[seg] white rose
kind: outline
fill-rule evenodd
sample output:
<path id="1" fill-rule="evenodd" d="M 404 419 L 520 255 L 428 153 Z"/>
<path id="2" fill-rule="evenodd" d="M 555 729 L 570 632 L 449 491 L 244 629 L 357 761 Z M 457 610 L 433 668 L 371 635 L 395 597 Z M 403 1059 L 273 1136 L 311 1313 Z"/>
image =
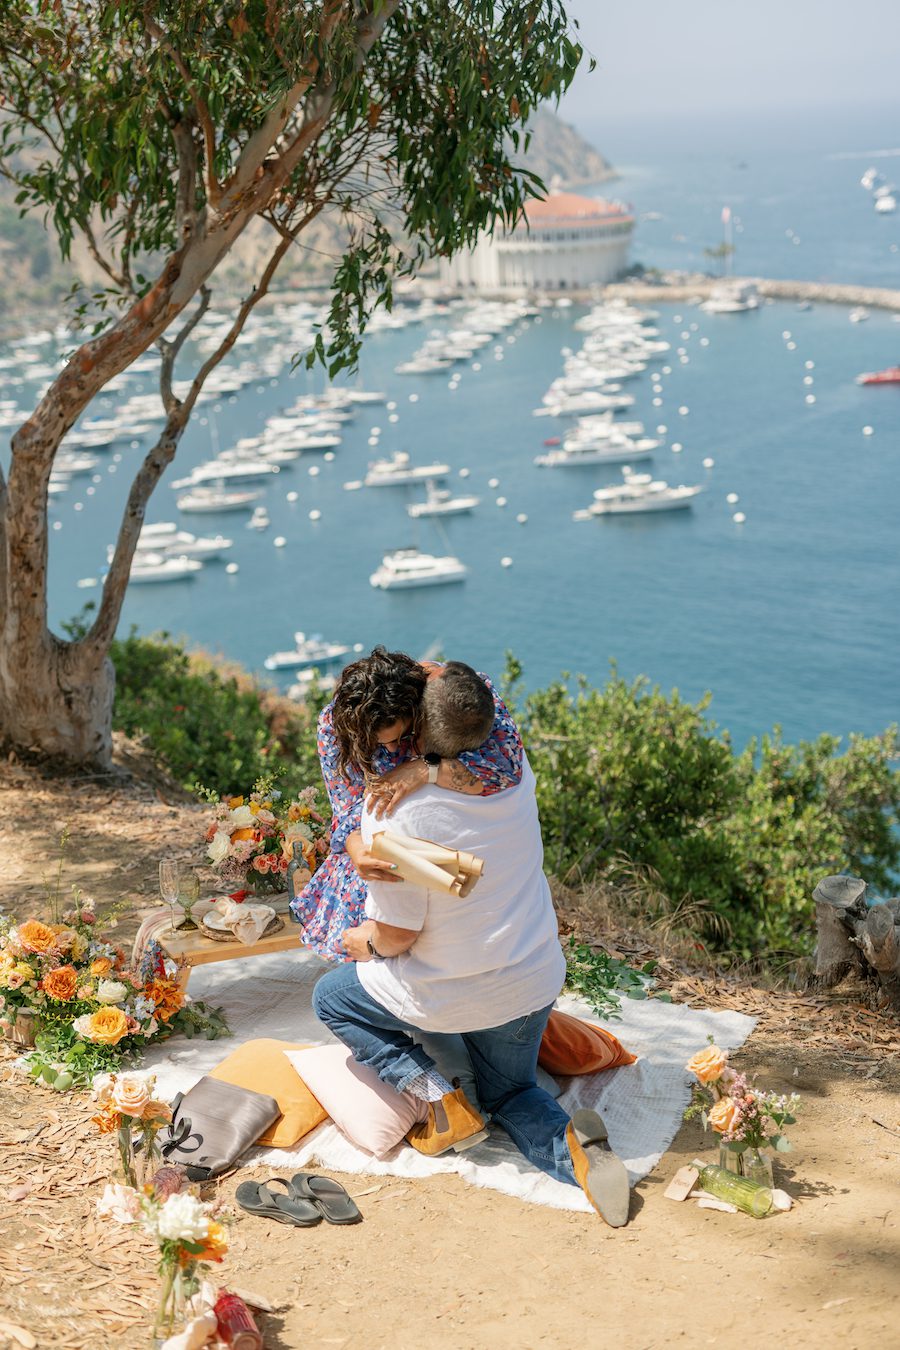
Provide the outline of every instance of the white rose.
<path id="1" fill-rule="evenodd" d="M 73 1030 L 80 1036 L 86 1037 L 90 1027 L 91 1018 L 91 1014 L 86 1013 L 73 1020 L 72 1025 Z"/>
<path id="2" fill-rule="evenodd" d="M 96 1200 L 96 1212 L 99 1218 L 110 1218 L 121 1224 L 131 1224 L 137 1219 L 140 1212 L 140 1197 L 133 1188 L 117 1184 L 107 1183 L 103 1195 Z"/>
<path id="3" fill-rule="evenodd" d="M 117 1004 L 126 998 L 128 991 L 127 987 L 121 982 L 112 980 L 101 980 L 98 985 L 97 996 L 98 1002 L 106 1004 Z"/>
<path id="4" fill-rule="evenodd" d="M 235 809 L 230 812 L 229 828 L 232 830 L 239 828 L 252 827 L 256 825 L 256 817 L 249 807 L 245 805 Z"/>
<path id="5" fill-rule="evenodd" d="M 169 1197 L 159 1211 L 156 1227 L 159 1237 L 165 1240 L 199 1242 L 208 1236 L 209 1217 L 204 1204 L 195 1197 L 187 1193 L 178 1193 Z"/>
<path id="6" fill-rule="evenodd" d="M 222 862 L 228 854 L 231 844 L 230 835 L 226 832 L 220 830 L 216 832 L 208 848 L 208 856 L 211 863 L 215 866 Z"/>

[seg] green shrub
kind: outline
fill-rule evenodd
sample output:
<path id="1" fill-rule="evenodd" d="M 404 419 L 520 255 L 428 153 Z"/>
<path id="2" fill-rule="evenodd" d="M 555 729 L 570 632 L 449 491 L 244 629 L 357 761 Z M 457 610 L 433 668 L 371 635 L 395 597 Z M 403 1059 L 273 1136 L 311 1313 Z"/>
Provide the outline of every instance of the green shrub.
<path id="1" fill-rule="evenodd" d="M 566 680 L 522 697 L 520 665 L 509 656 L 504 688 L 515 711 L 536 776 L 547 869 L 565 880 L 595 875 L 649 877 L 653 890 L 690 915 L 706 941 L 748 960 L 775 948 L 798 954 L 809 950 L 814 940 L 812 890 L 823 873 L 857 871 L 876 889 L 889 886 L 900 857 L 900 838 L 896 832 L 900 795 L 900 781 L 891 764 L 898 752 L 896 727 L 875 738 L 852 736 L 842 755 L 838 738 L 827 736 L 793 747 L 784 746 L 778 732 L 735 757 L 728 738 L 705 716 L 709 698 L 690 706 L 675 692 L 667 696 L 641 678 L 628 685 L 614 670 L 604 690 L 593 689 L 580 677 L 572 690 Z"/>
<path id="2" fill-rule="evenodd" d="M 114 729 L 145 740 L 168 771 L 187 788 L 199 782 L 223 792 L 245 792 L 260 775 L 279 773 L 283 790 L 290 792 L 321 781 L 315 744 L 315 720 L 324 697 L 316 691 L 305 703 L 293 704 L 247 677 L 230 675 L 207 657 L 190 656 L 166 634 L 144 639 L 133 630 L 127 638 L 115 640 L 110 653 L 116 670 L 116 692 L 113 717 Z"/>

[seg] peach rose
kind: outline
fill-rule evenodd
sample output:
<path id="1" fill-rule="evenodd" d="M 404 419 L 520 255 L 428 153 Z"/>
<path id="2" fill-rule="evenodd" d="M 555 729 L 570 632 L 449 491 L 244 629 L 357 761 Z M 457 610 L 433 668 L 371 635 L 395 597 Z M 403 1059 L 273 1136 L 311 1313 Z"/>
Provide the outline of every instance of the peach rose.
<path id="1" fill-rule="evenodd" d="M 78 982 L 78 973 L 72 965 L 66 965 L 49 972 L 43 977 L 42 986 L 44 990 L 50 997 L 60 1001 L 69 1001 L 74 997 Z"/>
<path id="2" fill-rule="evenodd" d="M 151 1089 L 146 1079 L 136 1074 L 126 1073 L 117 1078 L 112 1087 L 111 1100 L 116 1109 L 122 1114 L 134 1117 L 142 1117 L 144 1111 L 151 1098 Z"/>
<path id="3" fill-rule="evenodd" d="M 57 936 L 53 929 L 35 920 L 30 920 L 19 926 L 16 936 L 20 946 L 27 951 L 44 954 L 52 951 L 57 945 Z"/>
<path id="4" fill-rule="evenodd" d="M 145 1106 L 141 1118 L 146 1123 L 155 1123 L 161 1125 L 171 1122 L 172 1118 L 172 1108 L 165 1103 L 151 1099 Z"/>
<path id="5" fill-rule="evenodd" d="M 108 1005 L 89 1015 L 84 1025 L 84 1029 L 78 1028 L 80 1034 L 86 1039 L 94 1043 L 106 1045 L 117 1045 L 128 1032 L 127 1018 L 122 1010 L 114 1006 Z M 82 1018 L 75 1021 L 81 1022 Z"/>
<path id="6" fill-rule="evenodd" d="M 113 968 L 113 963 L 111 959 L 107 957 L 101 957 L 94 960 L 89 967 L 90 974 L 93 976 L 104 976 L 110 973 Z"/>
<path id="7" fill-rule="evenodd" d="M 704 1084 L 712 1082 L 720 1078 L 727 1065 L 727 1055 L 715 1045 L 711 1045 L 706 1049 L 693 1056 L 686 1066 L 687 1070 L 694 1073 L 700 1082 Z"/>
<path id="8" fill-rule="evenodd" d="M 740 1111 L 733 1099 L 725 1097 L 716 1102 L 711 1109 L 708 1117 L 710 1125 L 716 1132 L 724 1134 L 732 1130 L 740 1116 Z"/>

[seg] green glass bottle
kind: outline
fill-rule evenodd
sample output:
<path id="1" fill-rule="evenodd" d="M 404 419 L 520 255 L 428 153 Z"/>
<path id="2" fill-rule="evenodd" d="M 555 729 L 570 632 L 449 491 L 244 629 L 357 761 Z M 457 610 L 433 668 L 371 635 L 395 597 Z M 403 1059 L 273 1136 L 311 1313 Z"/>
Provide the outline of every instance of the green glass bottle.
<path id="1" fill-rule="evenodd" d="M 286 874 L 289 902 L 293 902 L 297 897 L 295 882 L 295 875 L 298 870 L 305 868 L 300 840 L 294 840 L 292 847 L 292 858 L 288 865 Z"/>
<path id="2" fill-rule="evenodd" d="M 763 1217 L 769 1213 L 773 1203 L 772 1190 L 744 1177 L 735 1174 L 717 1165 L 705 1165 L 695 1160 L 694 1165 L 700 1169 L 698 1180 L 701 1187 L 711 1195 L 734 1205 L 740 1210 L 757 1218 Z"/>

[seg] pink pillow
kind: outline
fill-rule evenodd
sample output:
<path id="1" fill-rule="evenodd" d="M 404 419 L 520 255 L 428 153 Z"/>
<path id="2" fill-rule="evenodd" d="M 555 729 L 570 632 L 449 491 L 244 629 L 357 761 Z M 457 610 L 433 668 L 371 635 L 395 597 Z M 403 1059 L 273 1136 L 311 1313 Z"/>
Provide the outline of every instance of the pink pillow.
<path id="1" fill-rule="evenodd" d="M 356 1062 L 348 1049 L 341 1044 L 284 1052 L 299 1076 L 342 1133 L 355 1145 L 380 1159 L 387 1155 L 405 1136 L 414 1124 L 425 1119 L 428 1105 L 408 1093 L 399 1093 L 381 1081 L 373 1070 Z"/>

